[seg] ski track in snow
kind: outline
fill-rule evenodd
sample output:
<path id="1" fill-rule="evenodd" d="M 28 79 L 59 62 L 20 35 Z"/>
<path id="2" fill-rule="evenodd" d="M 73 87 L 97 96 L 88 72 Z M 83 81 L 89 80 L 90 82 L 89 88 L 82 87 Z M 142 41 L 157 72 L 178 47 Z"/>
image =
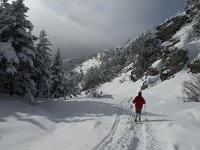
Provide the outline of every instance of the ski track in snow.
<path id="1" fill-rule="evenodd" d="M 161 150 L 156 140 L 152 126 L 150 122 L 144 122 L 138 131 L 140 133 L 137 133 L 133 136 L 135 137 L 136 135 L 139 140 L 137 148 L 134 149 L 137 150 Z M 132 147 L 131 148 L 132 150 Z"/>
<path id="2" fill-rule="evenodd" d="M 143 150 L 161 150 L 158 145 L 155 138 L 154 132 L 152 128 L 152 126 L 150 122 L 138 123 L 134 123 L 134 115 L 131 108 L 129 102 L 128 104 L 128 100 L 130 100 L 130 98 L 126 98 L 120 102 L 119 107 L 118 113 L 116 118 L 110 131 L 92 150 Z M 125 126 L 123 126 L 123 130 L 119 129 L 121 124 L 122 124 L 125 123 Z M 117 134 L 115 137 L 115 133 L 116 135 L 118 131 L 120 136 L 119 138 Z M 123 118 L 122 114 L 125 114 L 125 118 Z"/>
<path id="3" fill-rule="evenodd" d="M 113 140 L 113 136 L 115 133 L 117 128 L 120 121 L 120 118 L 122 114 L 123 110 L 124 103 L 127 99 L 125 97 L 125 99 L 121 101 L 119 105 L 119 109 L 117 115 L 117 116 L 111 129 L 107 135 L 101 140 L 103 141 L 99 141 L 101 142 L 97 144 L 92 150 L 104 150 L 107 145 Z"/>

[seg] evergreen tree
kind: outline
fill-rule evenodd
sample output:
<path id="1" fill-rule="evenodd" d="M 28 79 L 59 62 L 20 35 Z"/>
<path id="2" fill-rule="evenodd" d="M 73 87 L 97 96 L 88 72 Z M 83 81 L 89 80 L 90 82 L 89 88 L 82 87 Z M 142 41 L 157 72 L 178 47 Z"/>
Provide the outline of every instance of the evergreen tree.
<path id="1" fill-rule="evenodd" d="M 5 42 L 9 41 L 10 35 L 9 36 L 10 32 L 10 31 L 12 24 L 15 20 L 15 19 L 12 14 L 12 4 L 10 4 L 9 5 L 8 0 L 1 0 L 0 11 L 0 38 L 1 36 L 0 40 L 3 42 Z"/>
<path id="2" fill-rule="evenodd" d="M 87 90 L 93 88 L 98 85 L 100 84 L 102 79 L 101 80 L 101 75 L 100 71 L 98 67 L 91 67 L 87 72 L 85 75 L 83 80 L 84 80 L 83 86 L 83 90 Z"/>
<path id="3" fill-rule="evenodd" d="M 52 75 L 51 80 L 52 84 L 51 89 L 51 96 L 55 98 L 64 97 L 67 92 L 64 86 L 65 82 L 64 79 L 63 62 L 60 55 L 60 51 L 59 48 L 55 56 L 52 67 Z"/>
<path id="4" fill-rule="evenodd" d="M 73 71 L 71 71 L 71 72 L 66 75 L 68 76 L 65 76 L 64 83 L 65 89 L 64 87 L 65 91 L 65 92 L 67 96 L 71 96 L 71 95 L 75 96 L 79 94 L 80 94 L 80 86 L 79 88 L 80 76 L 82 74 L 77 73 Z"/>
<path id="5" fill-rule="evenodd" d="M 1 27 L 0 34 L 1 38 L 0 40 L 3 42 L 11 43 L 13 49 L 16 54 L 16 56 L 15 60 L 19 60 L 19 63 L 13 63 L 8 66 L 12 66 L 8 73 L 10 88 L 9 87 L 10 94 L 17 93 L 22 95 L 29 94 L 34 94 L 35 92 L 35 85 L 33 79 L 32 81 L 32 77 L 34 69 L 33 62 L 33 58 L 35 57 L 35 53 L 34 42 L 35 38 L 31 33 L 33 27 L 32 23 L 28 20 L 26 18 L 26 14 L 28 10 L 28 8 L 23 4 L 23 0 L 18 0 L 14 1 L 10 4 L 7 3 L 7 0 L 3 0 L 1 4 L 1 13 L 4 15 L 1 15 Z"/>
<path id="6" fill-rule="evenodd" d="M 50 79 L 51 71 L 50 73 L 51 64 L 51 60 L 49 52 L 52 50 L 48 47 L 52 45 L 48 39 L 47 40 L 47 35 L 45 31 L 43 29 L 40 33 L 39 38 L 39 40 L 36 46 L 36 54 L 34 63 L 35 69 L 36 70 L 35 73 L 34 79 L 36 83 L 37 91 L 36 97 L 37 96 L 42 97 L 46 96 L 47 98 L 50 88 Z"/>
<path id="7" fill-rule="evenodd" d="M 19 62 L 18 58 L 15 51 L 12 46 L 11 42 L 5 39 L 5 33 L 9 28 L 9 20 L 11 16 L 11 7 L 7 0 L 3 0 L 1 1 L 0 10 L 0 88 L 3 90 L 12 94 L 11 92 L 12 82 L 9 82 L 9 78 L 10 78 L 12 74 L 16 73 L 16 64 L 20 63 Z"/>
<path id="8" fill-rule="evenodd" d="M 34 95 L 36 91 L 35 86 L 35 84 L 32 78 L 34 69 L 33 62 L 33 60 L 35 56 L 35 50 L 34 46 L 35 36 L 34 37 L 31 33 L 33 27 L 32 23 L 28 20 L 26 18 L 26 14 L 28 10 L 28 8 L 23 4 L 23 0 L 17 0 L 12 2 L 12 11 L 11 13 L 14 20 L 10 29 L 10 37 L 12 41 L 12 44 L 14 48 L 17 53 L 19 60 L 19 64 L 17 68 L 17 84 L 16 84 L 18 92 L 23 94 L 30 94 Z"/>

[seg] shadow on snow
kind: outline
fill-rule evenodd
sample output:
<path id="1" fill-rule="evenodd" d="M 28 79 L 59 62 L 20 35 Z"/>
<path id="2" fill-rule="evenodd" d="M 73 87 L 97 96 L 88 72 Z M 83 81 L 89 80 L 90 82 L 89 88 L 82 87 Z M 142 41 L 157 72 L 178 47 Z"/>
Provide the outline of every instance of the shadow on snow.
<path id="1" fill-rule="evenodd" d="M 81 122 L 96 119 L 92 117 L 110 116 L 114 115 L 118 112 L 119 108 L 117 105 L 106 103 L 94 101 L 62 101 L 48 100 L 42 101 L 35 106 L 31 106 L 28 104 L 12 99 L 14 100 L 0 100 L 1 105 L 0 106 L 0 122 L 6 122 L 8 117 L 12 116 L 13 117 L 17 120 L 19 121 L 26 122 L 33 124 L 41 129 L 46 130 L 47 130 L 41 121 L 37 121 L 39 120 L 33 118 L 39 116 L 44 117 L 49 120 L 53 122 L 58 123 L 65 122 L 63 123 L 77 122 Z"/>

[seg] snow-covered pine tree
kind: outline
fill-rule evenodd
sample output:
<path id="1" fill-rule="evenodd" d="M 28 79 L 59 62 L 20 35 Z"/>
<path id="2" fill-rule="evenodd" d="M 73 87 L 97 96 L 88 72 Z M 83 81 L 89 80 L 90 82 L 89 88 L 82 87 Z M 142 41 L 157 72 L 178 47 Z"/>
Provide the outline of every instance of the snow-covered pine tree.
<path id="1" fill-rule="evenodd" d="M 52 65 L 52 69 L 51 82 L 52 82 L 51 89 L 51 97 L 57 98 L 65 96 L 66 92 L 65 85 L 64 87 L 65 82 L 64 79 L 63 62 L 61 58 L 60 52 L 59 48 L 56 54 Z"/>
<path id="2" fill-rule="evenodd" d="M 12 75 L 16 73 L 17 71 L 16 66 L 19 62 L 19 60 L 10 40 L 7 37 L 7 31 L 8 31 L 10 26 L 11 26 L 10 22 L 11 16 L 11 6 L 8 2 L 7 0 L 2 0 L 0 6 L 0 90 L 4 91 L 2 92 L 7 92 L 11 94 L 12 96 L 12 91 L 13 87 L 12 86 L 13 84 L 11 79 Z"/>
<path id="3" fill-rule="evenodd" d="M 9 91 L 11 94 L 16 93 L 22 95 L 29 94 L 34 94 L 35 90 L 35 85 L 33 79 L 32 81 L 33 70 L 34 72 L 33 60 L 35 53 L 34 42 L 35 38 L 31 33 L 33 27 L 32 23 L 28 20 L 26 18 L 26 14 L 28 10 L 28 8 L 23 4 L 23 0 L 18 0 L 14 1 L 10 4 L 7 3 L 7 0 L 3 0 L 1 6 L 1 10 L 3 7 L 4 11 L 3 14 L 4 14 L 1 19 L 2 24 L 1 29 L 0 36 L 1 34 L 1 42 L 5 42 L 10 43 L 11 47 L 13 48 L 15 52 L 17 57 L 16 56 L 15 60 L 19 59 L 19 63 L 15 63 L 11 69 L 10 68 L 8 72 L 9 82 L 10 86 Z"/>
<path id="4" fill-rule="evenodd" d="M 12 2 L 12 9 L 11 13 L 13 20 L 12 20 L 10 28 L 8 32 L 9 38 L 10 39 L 19 59 L 19 64 L 17 67 L 17 73 L 14 80 L 16 80 L 14 85 L 17 90 L 16 92 L 20 93 L 20 94 L 24 95 L 28 94 L 29 95 L 34 95 L 36 91 L 35 84 L 32 78 L 34 70 L 33 61 L 33 60 L 35 56 L 35 51 L 34 42 L 36 38 L 31 33 L 33 27 L 32 23 L 28 20 L 25 18 L 27 18 L 26 14 L 28 10 L 28 8 L 24 5 L 23 0 L 17 0 Z"/>
<path id="5" fill-rule="evenodd" d="M 39 38 L 39 40 L 36 46 L 36 53 L 34 62 L 35 70 L 36 70 L 34 74 L 34 79 L 36 83 L 37 92 L 36 95 L 38 97 L 47 97 L 49 93 L 50 88 L 50 84 L 51 66 L 51 60 L 49 52 L 51 51 L 50 46 L 52 45 L 48 38 L 47 40 L 47 35 L 45 31 L 43 29 L 40 33 Z"/>
<path id="6" fill-rule="evenodd" d="M 80 89 L 79 85 L 80 79 L 79 79 L 81 74 L 80 74 L 76 72 L 72 71 L 70 72 L 66 75 L 65 76 L 64 83 L 65 89 L 64 87 L 66 95 L 67 96 L 71 96 L 71 95 L 75 96 L 79 94 L 80 94 Z"/>
<path id="7" fill-rule="evenodd" d="M 138 79 L 142 77 L 144 72 L 149 68 L 151 64 L 157 60 L 158 60 L 159 57 L 161 57 L 160 48 L 160 41 L 153 37 L 152 39 L 152 34 L 149 32 L 147 32 L 147 33 L 140 36 L 137 40 L 137 44 L 135 46 L 137 47 L 138 51 L 138 55 L 135 67 L 136 75 L 136 76 Z"/>
<path id="8" fill-rule="evenodd" d="M 83 86 L 83 90 L 87 90 L 93 88 L 98 85 L 100 84 L 102 79 L 101 78 L 101 74 L 99 69 L 96 65 L 95 67 L 91 67 L 87 72 L 84 77 L 83 82 L 84 80 Z"/>
<path id="9" fill-rule="evenodd" d="M 111 78 L 111 69 L 112 67 L 110 62 L 112 61 L 108 58 L 104 58 L 101 65 L 99 69 L 100 69 L 100 74 L 101 82 L 106 82 L 110 80 Z"/>
<path id="10" fill-rule="evenodd" d="M 1 0 L 0 7 L 0 35 L 1 39 L 0 40 L 4 42 L 7 42 L 9 39 L 8 31 L 9 31 L 12 24 L 14 18 L 13 18 L 11 13 L 12 11 L 12 6 L 9 2 L 8 4 L 8 0 Z"/>

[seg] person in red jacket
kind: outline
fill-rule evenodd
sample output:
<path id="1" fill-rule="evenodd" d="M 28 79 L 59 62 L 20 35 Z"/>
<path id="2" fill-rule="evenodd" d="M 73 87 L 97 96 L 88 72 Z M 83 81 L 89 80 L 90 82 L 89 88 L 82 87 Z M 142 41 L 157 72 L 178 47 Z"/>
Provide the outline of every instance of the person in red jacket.
<path id="1" fill-rule="evenodd" d="M 140 92 L 139 91 L 138 96 L 136 96 L 134 100 L 133 99 L 132 103 L 135 104 L 136 114 L 135 118 L 135 122 L 139 121 L 137 119 L 139 116 L 139 120 L 141 123 L 141 113 L 143 105 L 146 104 L 146 103 L 143 97 L 142 96 L 142 92 Z"/>

